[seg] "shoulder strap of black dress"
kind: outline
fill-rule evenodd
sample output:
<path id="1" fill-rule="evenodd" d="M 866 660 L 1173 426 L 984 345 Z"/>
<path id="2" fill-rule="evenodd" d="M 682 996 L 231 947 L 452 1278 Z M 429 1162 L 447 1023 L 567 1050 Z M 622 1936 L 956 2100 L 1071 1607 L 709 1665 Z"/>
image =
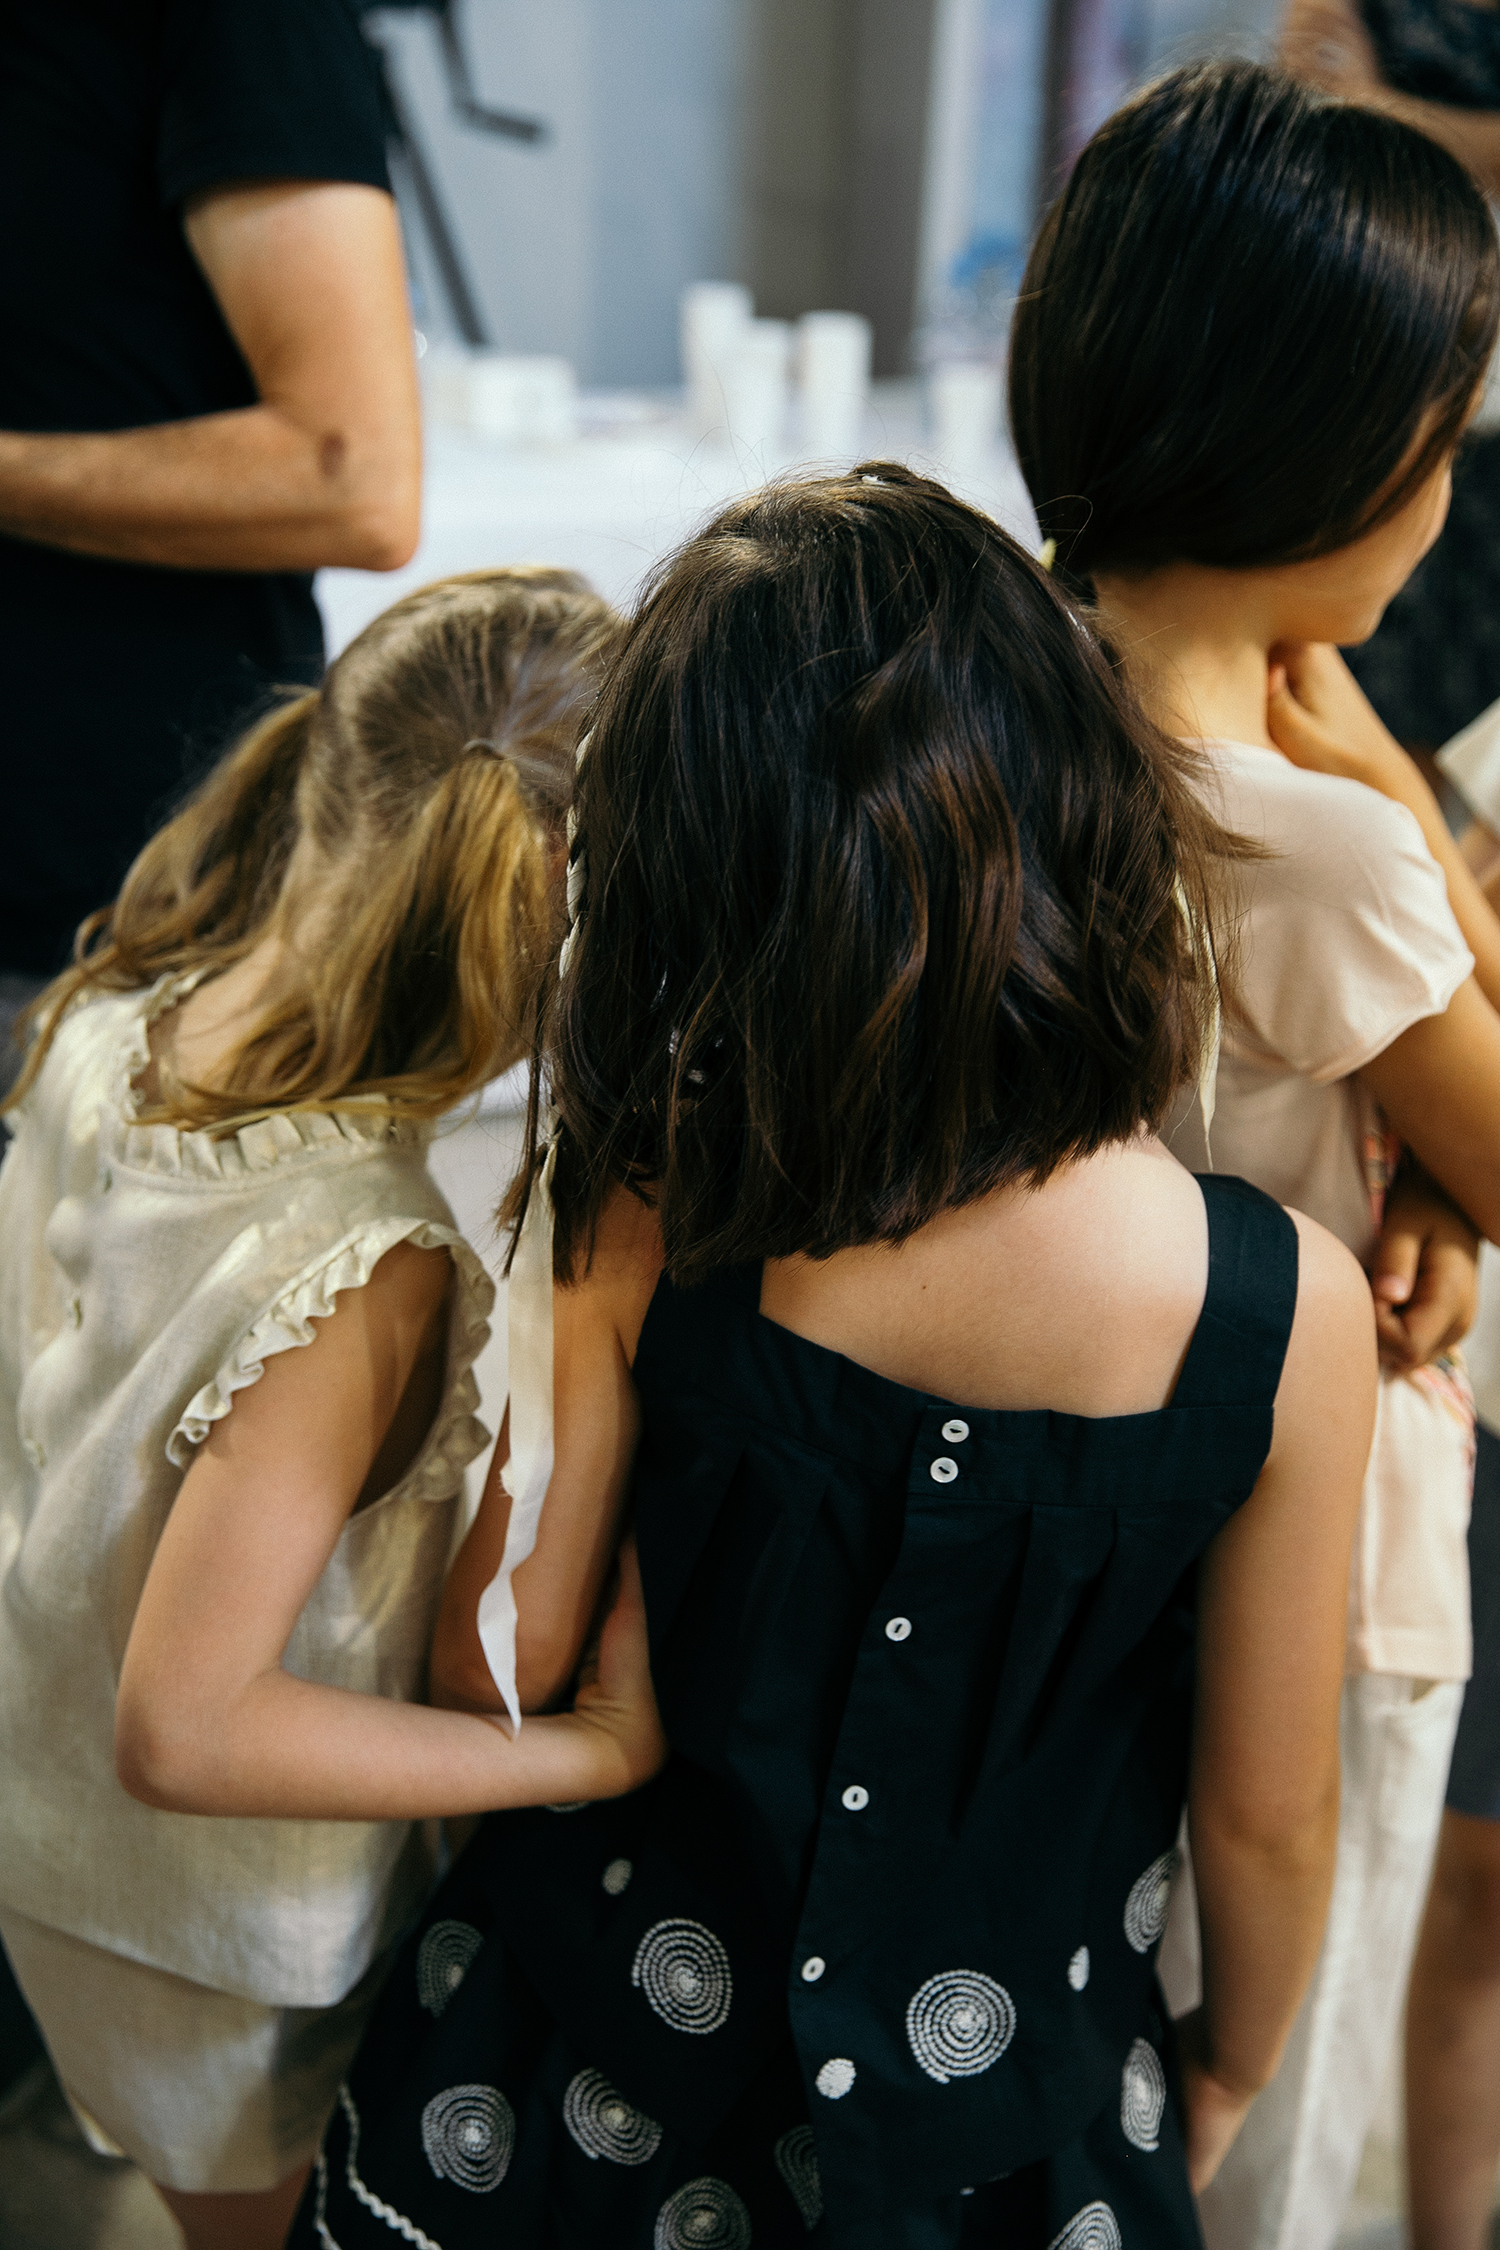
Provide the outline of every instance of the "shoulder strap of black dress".
<path id="1" fill-rule="evenodd" d="M 1298 1238 L 1292 1221 L 1277 1202 L 1240 1178 L 1199 1176 L 1207 1214 L 1209 1242 L 1208 1280 L 1203 1307 L 1171 1404 L 1175 1406 L 1272 1406 L 1278 1387 L 1298 1294 Z"/>

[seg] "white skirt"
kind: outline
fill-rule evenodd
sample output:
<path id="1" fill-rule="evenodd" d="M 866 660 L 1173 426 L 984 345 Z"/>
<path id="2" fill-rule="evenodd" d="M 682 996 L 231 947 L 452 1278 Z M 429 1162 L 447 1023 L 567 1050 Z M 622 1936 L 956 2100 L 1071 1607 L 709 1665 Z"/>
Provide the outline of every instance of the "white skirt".
<path id="1" fill-rule="evenodd" d="M 272 2187 L 311 2160 L 384 1978 L 391 1956 L 380 1957 L 345 1998 L 329 2007 L 277 2007 L 221 1992 L 104 1950 L 0 1906 L 0 1938 L 41 2031 L 62 2085 L 95 2147 L 129 2157 L 153 2181 L 185 2193 L 258 2192 Z"/>

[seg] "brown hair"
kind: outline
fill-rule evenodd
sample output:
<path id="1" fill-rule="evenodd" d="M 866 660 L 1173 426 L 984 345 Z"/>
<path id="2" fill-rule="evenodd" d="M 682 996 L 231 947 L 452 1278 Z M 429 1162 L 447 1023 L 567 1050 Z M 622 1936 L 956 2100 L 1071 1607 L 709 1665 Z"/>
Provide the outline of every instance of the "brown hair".
<path id="1" fill-rule="evenodd" d="M 602 1206 L 622 1181 L 657 1202 L 672 1278 L 687 1283 L 722 1265 L 906 1237 L 940 1212 L 1154 1126 L 1199 1064 L 1212 1005 L 1207 972 L 1218 857 L 1236 852 L 1189 787 L 1196 757 L 1149 725 L 1071 601 L 996 523 L 905 468 L 876 462 L 842 477 L 786 482 L 733 504 L 659 572 L 609 675 L 580 771 L 576 813 L 581 906 L 567 974 L 551 987 L 543 1055 L 558 1116 L 555 1257 L 563 1279 L 587 1256 Z M 533 1122 L 531 1163 L 508 1208 L 518 1218 L 541 1151 Z"/>
<path id="2" fill-rule="evenodd" d="M 1103 569 L 1143 569 L 1179 559 L 1225 568 L 1258 567 L 1336 552 L 1398 511 L 1455 447 L 1492 351 L 1500 305 L 1500 257 L 1484 198 L 1459 162 L 1419 131 L 1375 112 L 1330 99 L 1264 67 L 1232 61 L 1177 70 L 1146 89 L 1099 128 L 1043 225 L 1028 266 L 1012 329 L 1011 412 L 1017 451 L 1044 533 L 1057 539 L 1059 564 L 1080 581 Z"/>
<path id="3" fill-rule="evenodd" d="M 269 1108 L 333 1108 L 376 1097 L 407 1117 L 437 1116 L 528 1051 L 536 985 L 556 937 L 555 865 L 572 788 L 577 734 L 620 620 L 574 572 L 527 567 L 466 573 L 408 594 L 371 623 L 334 662 L 321 688 L 279 708 L 249 732 L 138 856 L 115 903 L 82 925 L 75 962 L 33 1005 L 40 1028 L 12 1102 L 32 1083 L 66 1007 L 88 991 L 141 989 L 168 972 L 223 971 L 298 910 L 287 879 L 298 851 L 312 854 L 318 943 L 300 946 L 213 1090 L 173 1083 L 151 1115 L 189 1126 L 217 1126 Z"/>

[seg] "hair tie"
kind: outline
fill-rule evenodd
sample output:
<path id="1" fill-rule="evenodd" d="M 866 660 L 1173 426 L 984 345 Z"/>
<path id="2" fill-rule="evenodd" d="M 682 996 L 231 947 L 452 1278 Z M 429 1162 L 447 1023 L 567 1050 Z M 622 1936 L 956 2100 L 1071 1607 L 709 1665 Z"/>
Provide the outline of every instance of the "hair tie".
<path id="1" fill-rule="evenodd" d="M 1055 537 L 1047 537 L 1041 546 L 1037 558 L 1040 567 L 1049 574 L 1053 571 L 1057 553 L 1057 542 Z"/>

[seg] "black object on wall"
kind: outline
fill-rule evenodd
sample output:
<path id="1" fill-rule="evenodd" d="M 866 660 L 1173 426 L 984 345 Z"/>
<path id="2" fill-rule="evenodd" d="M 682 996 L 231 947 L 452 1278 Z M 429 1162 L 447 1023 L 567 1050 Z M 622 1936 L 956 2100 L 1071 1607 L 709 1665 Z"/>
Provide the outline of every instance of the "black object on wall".
<path id="1" fill-rule="evenodd" d="M 457 328 L 467 344 L 483 347 L 490 340 L 412 108 L 405 99 L 379 35 L 377 18 L 384 13 L 423 13 L 434 18 L 452 109 L 466 126 L 490 134 L 537 146 L 548 138 L 550 129 L 544 120 L 489 106 L 478 97 L 452 0 L 352 0 L 368 38 L 379 58 L 393 169 L 407 184 L 411 204 L 418 213 Z"/>

